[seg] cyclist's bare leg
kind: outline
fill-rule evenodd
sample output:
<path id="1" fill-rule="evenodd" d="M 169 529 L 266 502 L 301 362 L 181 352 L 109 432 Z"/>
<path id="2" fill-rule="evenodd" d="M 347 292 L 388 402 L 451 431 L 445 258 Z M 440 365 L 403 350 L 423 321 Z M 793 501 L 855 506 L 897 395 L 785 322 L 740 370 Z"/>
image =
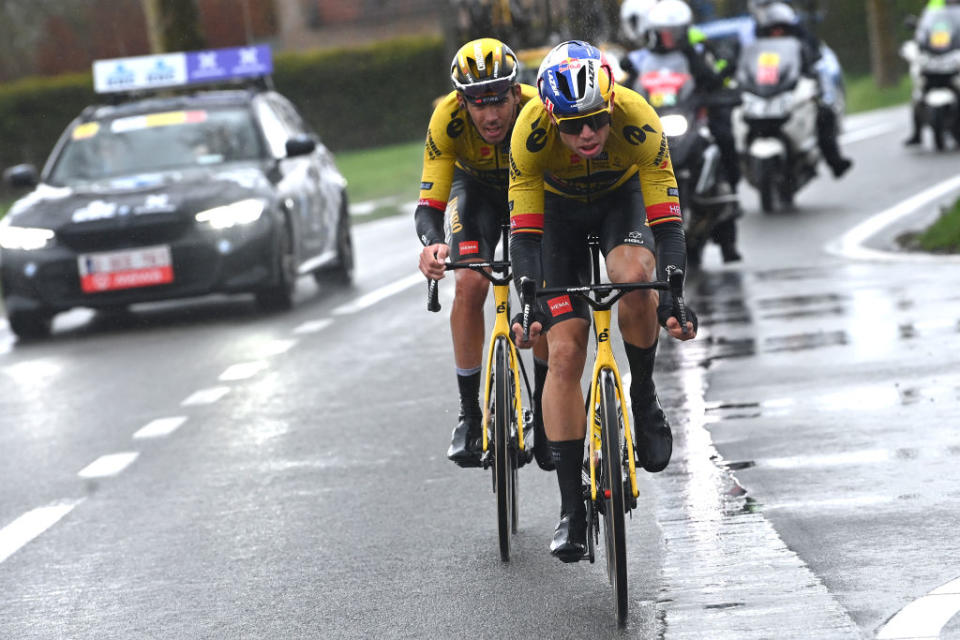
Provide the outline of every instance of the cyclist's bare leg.
<path id="1" fill-rule="evenodd" d="M 585 363 L 589 333 L 589 324 L 584 320 L 577 317 L 554 324 L 546 335 L 549 348 L 549 367 L 543 392 L 543 406 L 545 428 L 548 438 L 553 441 L 583 439 L 586 432 L 584 402 L 581 386 L 581 378 Z"/>
<path id="2" fill-rule="evenodd" d="M 455 296 L 451 310 L 450 320 L 460 400 L 460 412 L 457 425 L 453 431 L 447 457 L 461 466 L 477 466 L 480 462 L 480 446 L 482 414 L 479 397 L 483 352 L 484 330 L 484 304 L 489 288 L 489 281 L 481 275 L 471 270 L 463 269 L 456 272 Z"/>
<path id="3" fill-rule="evenodd" d="M 456 367 L 462 370 L 473 369 L 481 366 L 483 357 L 483 346 L 485 334 L 484 311 L 484 304 L 487 297 L 490 283 L 485 277 L 469 269 L 461 269 L 456 271 L 455 295 L 451 310 L 450 321 Z"/>
<path id="4" fill-rule="evenodd" d="M 660 331 L 657 315 L 658 294 L 653 290 L 641 290 L 628 293 L 620 300 L 617 314 L 621 333 L 624 341 L 642 348 L 647 348 L 655 344 Z M 654 254 L 645 247 L 626 245 L 618 245 L 608 255 L 605 261 L 610 282 L 624 282 L 653 281 L 656 276 L 656 262 Z"/>
<path id="5" fill-rule="evenodd" d="M 652 374 L 654 369 L 657 341 L 660 330 L 656 310 L 659 298 L 653 290 L 631 292 L 620 300 L 618 312 L 619 324 L 631 373 L 630 397 L 633 411 L 635 440 L 641 465 L 649 472 L 661 471 L 668 464 L 672 451 L 672 436 L 669 424 L 658 400 Z M 610 251 L 606 261 L 609 279 L 614 282 L 653 281 L 656 275 L 655 255 L 645 247 L 621 245 Z"/>
<path id="6" fill-rule="evenodd" d="M 581 377 L 585 363 L 589 333 L 589 324 L 581 318 L 572 318 L 552 325 L 546 336 L 549 347 L 549 367 L 543 394 L 544 422 L 557 475 L 561 498 L 561 518 L 556 528 L 550 547 L 553 554 L 564 562 L 575 562 L 582 558 L 586 549 L 586 531 L 585 508 L 582 496 L 581 467 L 583 459 L 586 418 L 581 387 Z"/>

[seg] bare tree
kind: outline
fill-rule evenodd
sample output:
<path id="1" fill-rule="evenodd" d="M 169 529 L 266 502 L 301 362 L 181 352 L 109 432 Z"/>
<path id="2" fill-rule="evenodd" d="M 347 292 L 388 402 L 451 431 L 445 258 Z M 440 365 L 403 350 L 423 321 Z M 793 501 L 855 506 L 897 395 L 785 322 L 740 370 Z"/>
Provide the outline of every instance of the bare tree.
<path id="1" fill-rule="evenodd" d="M 866 0 L 866 5 L 872 70 L 875 81 L 878 86 L 891 86 L 897 83 L 898 79 L 897 58 L 897 44 L 895 38 L 895 32 L 890 4 L 887 0 Z"/>

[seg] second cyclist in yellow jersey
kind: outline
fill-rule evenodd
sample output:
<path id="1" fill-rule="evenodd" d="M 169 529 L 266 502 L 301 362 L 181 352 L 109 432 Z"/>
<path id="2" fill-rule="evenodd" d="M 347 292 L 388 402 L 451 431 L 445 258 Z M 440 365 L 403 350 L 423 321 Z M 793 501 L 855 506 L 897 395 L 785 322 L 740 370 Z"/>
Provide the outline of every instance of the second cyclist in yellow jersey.
<path id="1" fill-rule="evenodd" d="M 455 90 L 440 100 L 431 118 L 425 144 L 419 203 L 415 215 L 416 231 L 424 246 L 419 257 L 419 269 L 430 279 L 444 278 L 444 261 L 492 261 L 501 235 L 501 226 L 508 223 L 507 190 L 510 135 L 520 108 L 537 94 L 533 88 L 516 82 L 519 65 L 513 50 L 497 39 L 484 38 L 463 44 L 451 62 L 451 80 Z M 458 270 L 450 319 L 461 411 L 446 455 L 460 466 L 478 466 L 480 457 L 481 413 L 479 398 L 484 332 L 483 308 L 490 284 L 483 276 L 470 270 Z M 541 467 L 551 468 L 543 434 L 539 400 L 546 369 L 546 344 L 535 350 L 534 401 L 534 453 Z"/>

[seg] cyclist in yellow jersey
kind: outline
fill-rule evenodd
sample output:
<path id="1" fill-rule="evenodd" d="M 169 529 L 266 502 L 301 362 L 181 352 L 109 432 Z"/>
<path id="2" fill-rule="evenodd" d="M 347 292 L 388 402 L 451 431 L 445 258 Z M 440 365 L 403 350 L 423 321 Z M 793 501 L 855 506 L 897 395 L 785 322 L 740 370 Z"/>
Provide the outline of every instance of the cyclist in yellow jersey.
<path id="1" fill-rule="evenodd" d="M 509 220 L 506 198 L 510 134 L 521 106 L 536 96 L 535 88 L 517 83 L 518 61 L 513 51 L 498 39 L 484 38 L 463 44 L 451 63 L 451 79 L 455 89 L 435 107 L 427 132 L 419 203 L 414 216 L 418 235 L 424 246 L 419 257 L 419 269 L 430 279 L 444 278 L 443 263 L 449 258 L 454 261 L 491 261 L 501 234 L 501 226 Z M 461 411 L 446 456 L 463 467 L 480 465 L 481 412 L 479 394 L 484 335 L 484 306 L 490 281 L 470 270 L 458 270 L 450 319 Z M 540 393 L 547 370 L 545 345 L 535 350 L 534 401 L 534 453 L 541 468 L 552 469 L 539 407 Z"/>
<path id="2" fill-rule="evenodd" d="M 511 210 L 511 255 L 515 280 L 526 277 L 545 287 L 577 285 L 590 276 L 586 235 L 597 233 L 609 278 L 613 283 L 665 279 L 669 267 L 685 267 L 685 243 L 677 186 L 666 141 L 657 114 L 637 92 L 614 85 L 612 71 L 597 48 L 583 41 L 569 41 L 556 46 L 541 63 L 537 79 L 540 101 L 528 101 L 518 117 L 511 141 L 509 203 Z M 580 486 L 586 418 L 580 381 L 586 357 L 590 311 L 584 302 L 566 295 L 541 301 L 528 343 L 523 341 L 519 322 L 513 326 L 519 346 L 539 345 L 540 329 L 547 331 L 550 365 L 543 394 L 544 421 L 561 493 L 561 517 L 551 544 L 552 553 L 565 562 L 578 561 L 586 550 L 585 508 Z M 656 395 L 652 376 L 660 323 L 676 339 L 687 340 L 696 336 L 696 316 L 690 310 L 685 334 L 674 314 L 670 294 L 636 290 L 620 299 L 618 319 L 632 376 L 630 392 L 639 462 L 650 473 L 665 469 L 672 452 L 672 434 Z"/>

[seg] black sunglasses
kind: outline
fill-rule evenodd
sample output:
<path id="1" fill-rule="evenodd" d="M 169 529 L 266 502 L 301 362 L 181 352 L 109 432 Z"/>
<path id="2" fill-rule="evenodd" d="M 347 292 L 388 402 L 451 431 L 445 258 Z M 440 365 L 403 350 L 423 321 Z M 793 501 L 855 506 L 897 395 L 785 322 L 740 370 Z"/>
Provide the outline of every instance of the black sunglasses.
<path id="1" fill-rule="evenodd" d="M 609 111 L 605 110 L 589 115 L 559 120 L 557 124 L 560 132 L 572 135 L 579 135 L 584 125 L 588 126 L 591 130 L 596 131 L 610 124 L 611 118 Z"/>

